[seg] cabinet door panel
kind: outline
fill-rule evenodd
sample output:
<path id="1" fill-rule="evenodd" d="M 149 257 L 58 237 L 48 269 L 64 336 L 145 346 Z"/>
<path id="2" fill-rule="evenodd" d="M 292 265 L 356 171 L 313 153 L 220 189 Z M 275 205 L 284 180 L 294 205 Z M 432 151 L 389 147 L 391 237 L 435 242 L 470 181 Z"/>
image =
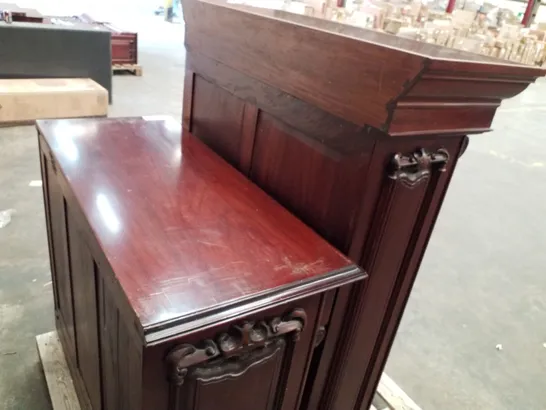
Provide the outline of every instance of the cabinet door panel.
<path id="1" fill-rule="evenodd" d="M 354 152 L 346 152 L 344 147 L 332 146 L 333 142 L 318 141 L 282 123 L 266 113 L 261 112 L 259 116 L 252 160 L 251 179 L 258 185 L 340 250 L 347 251 L 364 186 L 363 182 L 365 178 L 373 140 L 363 136 L 351 146 Z"/>
<path id="2" fill-rule="evenodd" d="M 464 140 L 450 137 L 441 139 L 384 139 L 378 141 L 370 167 L 365 196 L 349 254 L 352 259 L 357 261 L 370 274 L 366 284 L 356 284 L 349 296 L 349 306 L 346 311 L 341 309 L 333 314 L 333 321 L 351 324 L 351 336 L 340 344 L 336 368 L 331 372 L 329 389 L 323 396 L 324 408 L 339 410 L 368 407 L 377 384 L 413 283 L 444 194 Z"/>
<path id="3" fill-rule="evenodd" d="M 238 167 L 240 160 L 241 138 L 241 132 L 244 110 L 244 102 L 230 93 L 206 80 L 202 76 L 195 75 L 194 84 L 191 129 L 192 133 L 208 145 L 217 153 L 234 166 Z"/>
<path id="4" fill-rule="evenodd" d="M 232 408 L 240 410 L 272 410 L 279 383 L 278 378 L 286 348 L 286 343 L 281 339 L 277 343 L 255 352 L 247 357 L 237 361 L 227 362 L 219 365 L 213 364 L 206 367 L 196 369 L 190 376 L 192 386 L 188 386 L 188 390 L 193 390 L 193 394 L 188 395 L 186 409 L 210 410 L 218 408 L 221 403 L 223 408 Z M 239 388 L 242 384 L 245 388 L 244 392 Z"/>
<path id="5" fill-rule="evenodd" d="M 64 335 L 66 344 L 65 348 L 69 349 L 67 353 L 71 358 L 75 358 L 75 341 L 71 274 L 69 264 L 66 219 L 66 204 L 57 175 L 55 164 L 49 159 L 44 158 L 46 174 L 46 188 L 49 207 L 49 228 L 51 240 L 53 265 L 51 266 L 53 279 L 56 286 L 57 304 L 57 313 L 60 317 L 62 324 L 60 328 Z"/>
<path id="6" fill-rule="evenodd" d="M 226 410 L 296 410 L 299 405 L 299 393 L 303 385 L 312 347 L 317 317 L 317 306 L 320 298 L 316 297 L 306 300 L 309 302 L 280 314 L 272 313 L 246 320 L 238 321 L 224 329 L 210 333 L 209 337 L 197 339 L 196 343 L 186 343 L 175 345 L 166 356 L 165 362 L 169 381 L 168 410 L 215 410 L 219 408 Z"/>
<path id="7" fill-rule="evenodd" d="M 68 232 L 70 251 L 70 263 L 72 275 L 74 298 L 74 311 L 77 347 L 78 368 L 86 387 L 88 395 L 94 410 L 101 410 L 100 364 L 97 313 L 96 274 L 95 263 L 87 246 L 83 241 L 80 233 L 76 226 L 75 220 L 70 210 L 67 214 Z"/>

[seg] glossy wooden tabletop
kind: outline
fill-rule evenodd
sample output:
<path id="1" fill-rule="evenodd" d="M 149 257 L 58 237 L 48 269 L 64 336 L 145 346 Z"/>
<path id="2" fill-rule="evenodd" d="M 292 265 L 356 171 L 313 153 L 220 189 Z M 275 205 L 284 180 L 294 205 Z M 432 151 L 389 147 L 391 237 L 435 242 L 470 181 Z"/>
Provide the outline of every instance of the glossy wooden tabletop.
<path id="1" fill-rule="evenodd" d="M 191 135 L 185 135 L 181 144 L 181 125 L 169 117 L 161 119 L 103 119 L 39 121 L 38 126 L 57 161 L 125 293 L 144 327 L 205 311 L 213 306 L 226 305 L 293 284 L 307 281 L 337 272 L 358 271 L 350 261 Z"/>

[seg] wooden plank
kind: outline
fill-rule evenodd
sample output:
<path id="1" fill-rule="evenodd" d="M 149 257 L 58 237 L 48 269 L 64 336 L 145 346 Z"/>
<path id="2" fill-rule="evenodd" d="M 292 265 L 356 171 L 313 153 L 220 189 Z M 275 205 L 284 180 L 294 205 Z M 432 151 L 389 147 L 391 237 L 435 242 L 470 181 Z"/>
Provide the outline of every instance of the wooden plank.
<path id="1" fill-rule="evenodd" d="M 112 66 L 112 70 L 113 74 L 115 74 L 125 72 L 129 72 L 136 76 L 142 76 L 143 72 L 142 66 L 138 64 L 113 64 Z"/>
<path id="2" fill-rule="evenodd" d="M 422 410 L 389 376 L 388 376 L 383 372 L 378 387 L 377 392 L 389 405 L 394 410 Z"/>
<path id="3" fill-rule="evenodd" d="M 36 336 L 37 345 L 45 376 L 51 400 L 53 410 L 81 410 L 72 379 L 64 354 L 61 343 L 55 331 Z"/>
<path id="4" fill-rule="evenodd" d="M 37 119 L 89 117 L 106 116 L 108 108 L 108 91 L 90 79 L 75 79 L 0 79 L 0 124 L 6 124 L 31 122 Z"/>

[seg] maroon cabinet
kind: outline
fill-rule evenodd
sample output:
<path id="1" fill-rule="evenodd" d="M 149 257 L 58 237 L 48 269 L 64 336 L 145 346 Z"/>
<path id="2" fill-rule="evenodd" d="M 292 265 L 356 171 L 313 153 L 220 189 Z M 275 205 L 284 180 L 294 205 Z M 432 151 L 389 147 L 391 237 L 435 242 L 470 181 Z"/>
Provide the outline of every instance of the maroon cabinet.
<path id="1" fill-rule="evenodd" d="M 308 393 L 307 387 L 317 362 L 322 361 L 325 335 L 340 329 L 329 329 L 335 290 L 366 279 L 364 272 L 189 133 L 180 142 L 181 126 L 176 120 L 124 119 L 38 121 L 40 155 L 58 330 L 83 409 L 130 410 L 298 409 Z"/>
<path id="2" fill-rule="evenodd" d="M 521 92 L 546 70 L 418 42 L 378 32 L 276 10 L 239 6 L 220 1 L 183 0 L 187 53 L 183 114 L 184 126 L 370 274 L 367 281 L 337 290 L 329 330 L 324 342 L 323 355 L 308 382 L 308 394 L 300 409 L 364 410 L 369 407 L 455 166 L 468 144 L 468 135 L 488 131 L 500 102 Z"/>
<path id="3" fill-rule="evenodd" d="M 138 42 L 137 33 L 129 33 L 117 31 L 113 31 L 116 29 L 111 29 L 112 34 L 111 38 L 112 46 L 112 64 L 137 64 L 138 60 L 138 49 L 137 51 Z"/>
<path id="4" fill-rule="evenodd" d="M 92 409 L 201 410 L 366 410 L 370 404 L 455 166 L 468 145 L 468 135 L 487 131 L 501 101 L 522 91 L 546 71 L 303 16 L 199 0 L 183 0 L 187 53 L 182 120 L 184 133 L 177 121 L 133 119 L 38 121 L 46 213 L 58 328 L 82 404 Z"/>

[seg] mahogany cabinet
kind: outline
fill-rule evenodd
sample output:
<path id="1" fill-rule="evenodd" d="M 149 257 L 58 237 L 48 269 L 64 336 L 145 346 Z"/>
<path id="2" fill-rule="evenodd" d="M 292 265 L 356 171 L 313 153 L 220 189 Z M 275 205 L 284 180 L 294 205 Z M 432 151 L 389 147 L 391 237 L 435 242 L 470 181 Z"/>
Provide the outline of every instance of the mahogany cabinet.
<path id="1" fill-rule="evenodd" d="M 308 379 L 307 393 L 300 410 L 363 410 L 369 407 L 455 166 L 468 144 L 468 135 L 489 131 L 494 114 L 503 99 L 516 96 L 546 70 L 451 49 L 306 16 L 213 1 L 183 0 L 187 54 L 183 109 L 184 129 L 189 130 L 370 274 L 368 280 L 337 290 L 330 323 L 331 332 L 326 335 L 322 356 Z"/>
<path id="2" fill-rule="evenodd" d="M 180 141 L 181 123 L 169 118 L 124 118 L 116 119 L 38 120 L 39 146 L 57 328 L 83 409 L 99 410 L 297 410 L 308 395 L 307 381 L 324 355 L 326 334 L 341 330 L 330 325 L 336 290 L 367 279 L 367 274 L 189 133 Z"/>

